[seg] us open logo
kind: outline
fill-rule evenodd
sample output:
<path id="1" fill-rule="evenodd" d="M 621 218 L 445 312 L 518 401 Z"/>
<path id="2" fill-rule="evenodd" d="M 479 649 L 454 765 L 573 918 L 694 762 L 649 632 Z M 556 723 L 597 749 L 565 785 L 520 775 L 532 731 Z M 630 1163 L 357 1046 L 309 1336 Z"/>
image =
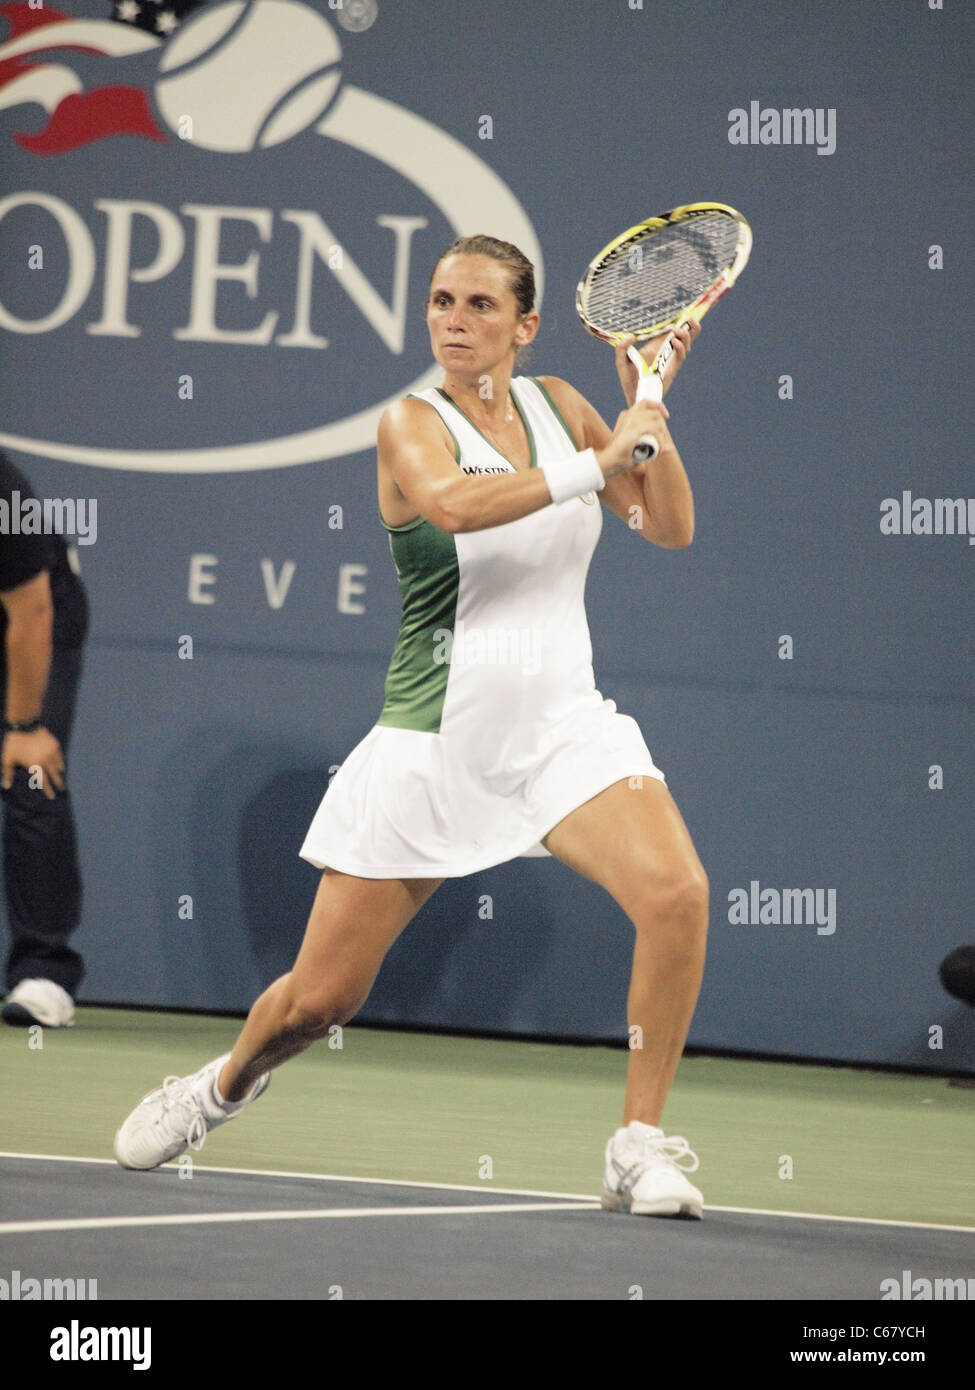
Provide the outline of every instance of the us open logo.
<path id="1" fill-rule="evenodd" d="M 303 464 L 373 448 L 378 417 L 391 401 L 439 382 L 421 309 L 434 261 L 454 237 L 485 231 L 515 242 L 535 263 L 541 288 L 541 252 L 529 217 L 503 181 L 460 141 L 408 109 L 352 84 L 347 71 L 382 30 L 382 17 L 359 33 L 347 25 L 347 54 L 325 13 L 297 0 L 164 0 L 152 5 L 119 0 L 109 17 L 72 18 L 47 5 L 0 4 L 0 138 L 10 191 L 0 201 L 0 333 L 7 370 L 1 446 L 44 457 L 115 468 L 181 472 L 235 471 Z"/>

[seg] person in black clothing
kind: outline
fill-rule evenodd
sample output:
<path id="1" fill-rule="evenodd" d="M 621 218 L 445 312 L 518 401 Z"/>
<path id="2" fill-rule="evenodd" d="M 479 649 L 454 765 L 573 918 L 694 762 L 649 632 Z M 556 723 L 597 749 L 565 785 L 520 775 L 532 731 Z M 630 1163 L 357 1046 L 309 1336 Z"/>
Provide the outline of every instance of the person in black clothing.
<path id="1" fill-rule="evenodd" d="M 87 627 L 87 603 L 83 585 L 72 569 L 64 539 L 60 535 L 20 534 L 13 519 L 24 499 L 35 497 L 26 477 L 0 453 L 0 496 L 6 503 L 0 534 L 0 670 L 4 692 L 4 724 L 2 748 L 3 856 L 10 947 L 6 968 L 8 995 L 0 1014 L 6 1023 L 68 1027 L 74 1022 L 74 998 L 85 971 L 82 958 L 68 943 L 80 920 L 82 889 L 71 801 L 66 783 L 65 764 L 82 664 L 82 646 Z"/>

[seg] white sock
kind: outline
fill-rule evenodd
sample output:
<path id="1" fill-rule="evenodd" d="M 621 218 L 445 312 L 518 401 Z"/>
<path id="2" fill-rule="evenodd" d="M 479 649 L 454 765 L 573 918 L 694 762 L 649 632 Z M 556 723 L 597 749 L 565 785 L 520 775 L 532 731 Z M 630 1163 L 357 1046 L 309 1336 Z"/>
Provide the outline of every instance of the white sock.
<path id="1" fill-rule="evenodd" d="M 225 1115 L 234 1115 L 249 1103 L 258 1084 L 256 1081 L 242 1100 L 235 1102 L 225 1099 L 219 1089 L 218 1080 L 227 1059 L 223 1059 L 220 1066 L 214 1069 L 211 1085 L 211 1096 L 216 1107 Z"/>
<path id="2" fill-rule="evenodd" d="M 226 1099 L 220 1091 L 218 1084 L 219 1077 L 230 1056 L 229 1054 L 219 1060 L 219 1065 L 215 1066 L 212 1073 L 207 1099 L 212 1101 L 214 1108 L 223 1115 L 234 1114 L 247 1103 L 246 1098 L 239 1102 L 232 1102 Z"/>
<path id="3" fill-rule="evenodd" d="M 639 1121 L 634 1120 L 629 1123 L 628 1129 L 639 1135 L 657 1136 L 663 1133 L 662 1129 Z M 625 1134 L 627 1130 L 621 1131 Z"/>

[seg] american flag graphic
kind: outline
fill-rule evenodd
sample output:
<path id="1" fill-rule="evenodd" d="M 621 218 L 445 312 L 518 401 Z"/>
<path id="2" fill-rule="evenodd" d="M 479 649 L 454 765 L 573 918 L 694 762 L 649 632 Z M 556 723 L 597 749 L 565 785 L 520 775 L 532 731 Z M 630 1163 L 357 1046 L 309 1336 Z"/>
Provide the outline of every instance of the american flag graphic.
<path id="1" fill-rule="evenodd" d="M 184 19 L 206 0 L 118 0 L 109 19 L 74 19 L 48 6 L 36 10 L 26 3 L 0 4 L 0 17 L 7 31 L 0 36 L 0 111 L 25 103 L 40 104 L 48 114 L 47 124 L 37 134 L 15 134 L 14 138 L 23 149 L 35 154 L 60 154 L 111 136 L 126 134 L 167 142 L 169 137 L 156 122 L 146 88 L 120 81 L 126 57 L 162 48 Z M 105 58 L 105 81 L 87 89 L 70 62 L 71 51 Z M 47 56 L 56 50 L 59 56 L 56 60 Z"/>

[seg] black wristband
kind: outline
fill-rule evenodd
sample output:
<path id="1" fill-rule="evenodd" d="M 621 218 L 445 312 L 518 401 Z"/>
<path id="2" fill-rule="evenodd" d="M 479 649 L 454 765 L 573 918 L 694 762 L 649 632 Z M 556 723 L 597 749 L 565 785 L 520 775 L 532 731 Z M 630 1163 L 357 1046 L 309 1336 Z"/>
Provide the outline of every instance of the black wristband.
<path id="1" fill-rule="evenodd" d="M 42 723 L 41 718 L 38 716 L 29 720 L 16 722 L 6 719 L 3 722 L 3 729 L 4 733 L 30 733 L 35 731 L 40 728 Z"/>

